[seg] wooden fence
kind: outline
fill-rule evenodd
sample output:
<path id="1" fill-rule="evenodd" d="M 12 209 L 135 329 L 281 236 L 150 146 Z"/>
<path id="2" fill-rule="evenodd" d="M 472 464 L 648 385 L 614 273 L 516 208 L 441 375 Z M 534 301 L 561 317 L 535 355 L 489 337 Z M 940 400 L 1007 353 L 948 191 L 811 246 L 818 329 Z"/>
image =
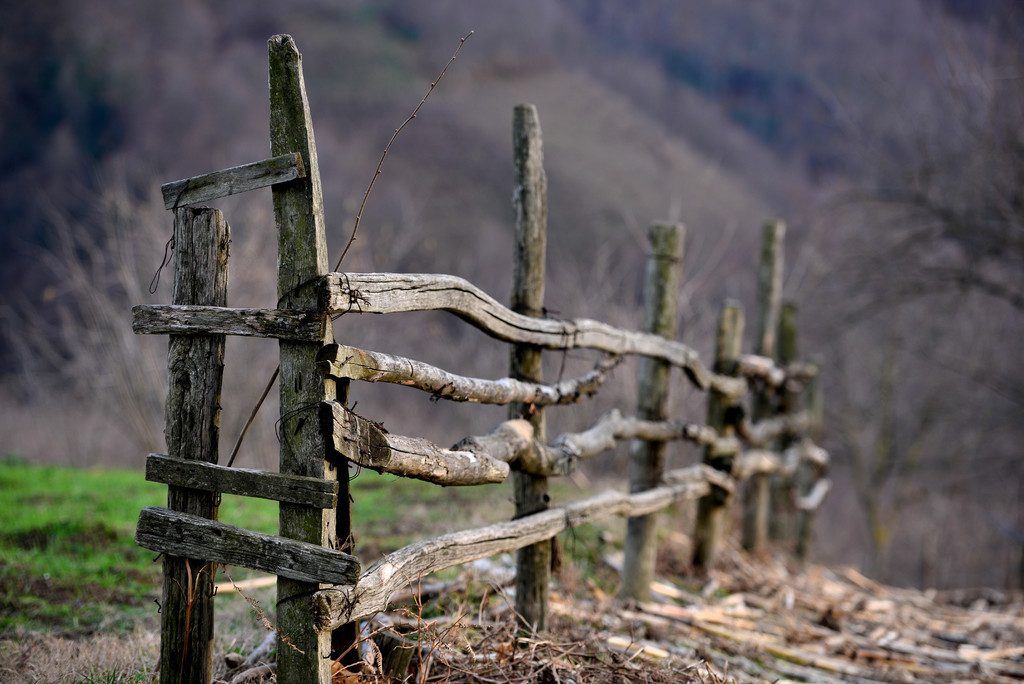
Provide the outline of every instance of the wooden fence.
<path id="1" fill-rule="evenodd" d="M 317 157 L 298 50 L 289 36 L 275 36 L 269 42 L 272 159 L 163 185 L 166 207 L 174 212 L 174 284 L 172 304 L 133 308 L 135 332 L 170 335 L 166 428 L 168 455 L 148 456 L 146 478 L 169 485 L 168 506 L 141 511 L 136 543 L 164 554 L 161 682 L 211 681 L 214 579 L 217 563 L 247 567 L 278 575 L 278 681 L 330 682 L 330 659 L 356 642 L 358 620 L 386 608 L 391 595 L 426 573 L 518 548 L 515 606 L 526 628 L 545 628 L 552 538 L 563 530 L 610 516 L 628 517 L 622 595 L 647 599 L 656 548 L 655 512 L 677 501 L 698 500 L 694 565 L 713 565 L 730 502 L 740 480 L 747 480 L 743 544 L 757 549 L 771 532 L 806 555 L 812 513 L 827 490 L 827 455 L 806 437 L 816 424 L 813 411 L 800 410 L 803 389 L 815 376 L 815 366 L 796 362 L 795 310 L 780 305 L 783 224 L 768 224 L 759 283 L 758 354 L 740 353 L 744 313 L 735 301 L 723 307 L 711 368 L 689 347 L 672 339 L 684 241 L 682 225 L 661 222 L 651 227 L 645 290 L 644 332 L 623 330 L 594 320 L 548 318 L 543 312 L 546 188 L 537 110 L 525 104 L 514 112 L 516 241 L 513 300 L 507 308 L 472 284 L 455 276 L 376 273 L 329 273 Z M 341 549 L 351 533 L 347 476 L 348 464 L 445 485 L 472 485 L 513 479 L 516 511 L 514 520 L 416 542 L 362 569 L 357 559 Z M 277 338 L 280 342 L 280 468 L 277 474 L 216 465 L 225 334 Z M 493 380 L 464 377 L 412 359 L 347 346 L 333 339 L 332 317 L 444 310 L 513 347 L 508 378 Z M 347 409 L 347 388 L 353 380 L 404 384 L 440 399 L 509 405 L 509 419 L 486 435 L 465 438 L 447 450 L 418 438 L 395 435 Z M 271 185 L 279 237 L 278 302 L 271 310 L 226 308 L 229 228 L 220 211 L 193 205 L 211 199 Z M 638 410 L 635 418 L 613 409 L 584 432 L 547 439 L 544 414 L 551 407 L 581 401 L 596 392 L 623 355 L 641 356 Z M 551 508 L 547 479 L 569 474 L 583 461 L 613 447 L 620 440 L 631 440 L 628 493 L 610 491 L 586 500 Z M 216 521 L 221 492 L 280 501 L 280 535 L 259 534 Z M 589 373 L 571 380 L 545 384 L 540 372 L 543 350 L 595 349 L 607 354 Z M 706 424 L 670 419 L 665 403 L 674 368 L 709 397 Z M 684 439 L 704 447 L 703 463 L 665 473 L 665 443 Z"/>

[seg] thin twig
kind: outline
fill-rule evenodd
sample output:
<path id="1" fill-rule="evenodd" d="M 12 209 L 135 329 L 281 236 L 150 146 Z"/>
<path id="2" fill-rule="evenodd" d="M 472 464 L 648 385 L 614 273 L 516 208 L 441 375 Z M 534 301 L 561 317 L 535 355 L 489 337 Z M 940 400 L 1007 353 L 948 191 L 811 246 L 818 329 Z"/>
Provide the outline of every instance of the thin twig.
<path id="1" fill-rule="evenodd" d="M 443 77 L 449 67 L 455 60 L 465 42 L 475 31 L 471 31 L 461 39 L 458 47 L 435 81 L 432 82 L 426 94 L 410 116 L 395 130 L 380 159 L 375 172 L 363 196 L 361 205 L 356 216 L 351 236 L 343 252 L 334 269 L 335 272 L 339 271 L 341 264 L 355 240 L 363 211 L 376 180 L 381 173 L 383 163 L 393 143 L 401 132 L 417 115 L 420 109 Z"/>
<path id="2" fill-rule="evenodd" d="M 279 374 L 280 366 L 277 366 L 274 371 L 260 398 L 254 407 L 246 423 L 238 437 L 234 445 L 227 463 L 227 467 L 231 467 L 239 450 L 243 440 L 248 430 L 251 426 L 257 414 Z"/>

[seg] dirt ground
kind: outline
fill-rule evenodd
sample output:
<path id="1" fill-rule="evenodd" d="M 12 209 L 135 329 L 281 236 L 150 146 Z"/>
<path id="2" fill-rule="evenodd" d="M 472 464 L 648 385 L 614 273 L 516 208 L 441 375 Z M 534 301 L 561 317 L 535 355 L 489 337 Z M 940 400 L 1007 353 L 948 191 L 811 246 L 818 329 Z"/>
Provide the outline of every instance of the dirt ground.
<path id="1" fill-rule="evenodd" d="M 453 581 L 424 583 L 420 596 L 376 619 L 366 630 L 400 632 L 418 644 L 404 678 L 411 682 L 595 683 L 640 682 L 1012 682 L 1024 680 L 1024 601 L 1020 595 L 990 590 L 938 592 L 891 588 L 874 582 L 852 569 L 809 565 L 803 567 L 768 556 L 753 557 L 731 550 L 709 576 L 660 578 L 654 585 L 655 601 L 626 604 L 599 587 L 604 582 L 563 572 L 552 594 L 549 630 L 529 636 L 516 635 L 507 579 L 473 566 Z M 36 634 L 0 642 L 0 682 L 149 682 L 159 639 L 152 625 L 121 637 L 99 636 L 77 641 Z M 350 673 L 336 668 L 336 683 L 377 682 L 383 660 L 366 639 L 361 669 Z M 217 653 L 216 676 L 220 682 L 273 681 L 272 667 L 261 678 L 252 670 L 246 680 L 239 655 Z M 615 557 L 608 557 L 606 570 L 614 578 Z"/>

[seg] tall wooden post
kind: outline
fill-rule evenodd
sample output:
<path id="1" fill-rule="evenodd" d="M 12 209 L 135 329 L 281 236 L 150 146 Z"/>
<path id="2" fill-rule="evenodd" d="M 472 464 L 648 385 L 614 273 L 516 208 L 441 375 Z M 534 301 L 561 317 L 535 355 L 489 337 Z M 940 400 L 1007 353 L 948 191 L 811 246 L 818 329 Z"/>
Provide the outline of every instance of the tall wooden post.
<path id="1" fill-rule="evenodd" d="M 215 464 L 218 459 L 219 421 L 225 342 L 225 335 L 170 335 L 168 355 L 169 382 L 165 434 L 169 456 Z M 201 559 L 187 559 L 164 555 L 161 630 L 161 684 L 211 682 L 214 628 L 213 582 L 216 566 Z M 174 230 L 175 246 L 173 304 L 227 306 L 227 291 L 229 228 L 220 210 L 205 208 L 182 208 L 175 211 Z M 211 519 L 218 517 L 215 493 L 170 486 L 168 492 L 168 509 Z"/>
<path id="2" fill-rule="evenodd" d="M 510 308 L 515 312 L 541 318 L 543 311 L 546 244 L 547 201 L 541 130 L 536 109 L 533 105 L 517 105 L 514 110 L 513 132 L 514 152 L 514 186 L 513 203 L 516 215 L 514 269 Z M 516 610 L 525 628 L 541 631 L 546 627 L 549 582 L 553 540 L 546 540 L 519 550 L 517 554 Z M 513 475 L 515 517 L 521 517 L 549 508 L 548 479 L 515 471 Z M 512 345 L 510 362 L 510 376 L 516 379 L 542 382 L 542 355 L 540 349 L 527 345 Z M 509 418 L 525 418 L 533 425 L 535 438 L 545 443 L 545 423 L 542 410 L 530 404 L 517 404 L 509 406 Z"/>
<path id="3" fill-rule="evenodd" d="M 810 380 L 804 392 L 808 409 L 811 415 L 811 424 L 810 437 L 816 442 L 820 443 L 824 420 L 824 397 L 822 380 L 819 372 Z M 801 510 L 797 512 L 795 553 L 799 559 L 804 560 L 809 558 L 813 549 L 813 527 L 816 510 Z M 803 462 L 798 469 L 797 492 L 801 498 L 807 496 L 813 488 L 817 479 L 825 475 L 822 467 Z M 793 358 L 796 356 L 795 340 L 796 336 L 796 309 L 793 304 L 784 308 L 782 321 L 783 331 L 787 325 L 787 320 L 791 315 L 794 341 Z"/>
<path id="4" fill-rule="evenodd" d="M 301 153 L 307 177 L 273 186 L 273 200 L 278 232 L 278 304 L 281 308 L 314 309 L 318 306 L 315 279 L 329 271 L 318 160 L 299 53 L 291 36 L 277 35 L 269 40 L 271 154 Z M 320 429 L 317 413 L 321 400 L 336 398 L 334 381 L 321 377 L 315 366 L 316 353 L 322 345 L 334 341 L 325 316 L 322 342 L 311 343 L 280 341 L 280 472 L 336 480 L 337 470 L 326 458 L 328 447 Z M 277 618 L 281 635 L 277 646 L 278 682 L 330 682 L 331 633 L 318 634 L 313 628 L 310 606 L 311 596 L 321 585 L 278 577 Z M 286 537 L 337 549 L 336 512 L 307 506 L 280 503 L 280 534 Z M 341 482 L 337 500 L 347 502 L 347 489 Z"/>
<path id="5" fill-rule="evenodd" d="M 806 480 L 808 489 L 813 483 L 813 474 L 809 472 L 807 464 L 801 464 L 793 477 L 775 476 L 772 480 L 772 514 L 770 531 L 772 538 L 792 545 L 797 532 L 796 494 L 800 489 L 799 481 Z M 795 362 L 798 357 L 798 335 L 796 319 L 796 305 L 787 302 L 782 308 L 779 324 L 779 341 L 778 360 L 782 366 Z M 782 388 L 778 410 L 780 414 L 789 414 L 798 412 L 801 394 L 788 386 Z M 780 453 L 796 442 L 792 436 L 783 436 L 779 442 Z"/>
<path id="6" fill-rule="evenodd" d="M 729 496 L 727 491 L 713 487 L 712 491 L 698 501 L 695 531 L 693 565 L 701 571 L 710 568 L 716 560 L 721 536 L 724 530 L 725 518 Z M 716 339 L 714 368 L 716 372 L 726 374 L 734 373 L 736 363 L 740 353 L 744 322 L 742 306 L 737 302 L 729 299 L 725 304 L 720 319 Z M 735 427 L 727 424 L 726 411 L 733 404 L 726 397 L 712 390 L 709 395 L 708 404 L 707 424 L 723 435 L 731 435 Z M 710 445 L 705 451 L 703 462 L 731 475 L 734 465 L 734 456 L 716 453 Z"/>
<path id="7" fill-rule="evenodd" d="M 777 333 L 780 317 L 783 276 L 783 244 L 785 232 L 785 224 L 779 220 L 764 225 L 761 256 L 759 265 L 757 294 L 758 306 L 757 336 L 755 343 L 755 353 L 770 358 L 775 358 L 777 349 Z M 762 548 L 768 537 L 771 487 L 769 476 L 765 474 L 755 474 L 745 487 L 742 544 L 748 551 Z M 764 387 L 753 396 L 751 420 L 755 422 L 768 418 L 774 412 L 773 393 Z"/>
<path id="8" fill-rule="evenodd" d="M 681 224 L 655 223 L 649 230 L 650 251 L 647 263 L 644 296 L 644 331 L 671 339 L 675 338 L 678 298 L 685 231 Z M 657 513 L 628 518 L 624 552 L 624 568 L 621 594 L 622 598 L 650 601 L 650 584 L 653 578 L 657 546 Z M 644 356 L 639 365 L 638 418 L 660 422 L 667 419 L 668 389 L 671 365 L 666 362 Z M 660 485 L 665 465 L 665 442 L 634 440 L 631 444 L 629 478 L 631 494 Z"/>

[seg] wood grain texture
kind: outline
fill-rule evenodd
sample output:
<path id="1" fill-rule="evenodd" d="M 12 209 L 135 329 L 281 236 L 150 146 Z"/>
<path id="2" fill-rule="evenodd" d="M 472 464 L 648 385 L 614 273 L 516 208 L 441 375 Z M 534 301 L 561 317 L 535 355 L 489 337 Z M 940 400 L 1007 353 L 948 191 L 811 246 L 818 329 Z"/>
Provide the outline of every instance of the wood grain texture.
<path id="1" fill-rule="evenodd" d="M 683 343 L 647 333 L 624 330 L 592 319 L 571 319 L 533 318 L 513 312 L 467 281 L 456 276 L 442 274 L 352 273 L 331 273 L 323 280 L 322 309 L 332 314 L 368 313 L 387 314 L 415 311 L 438 310 L 451 312 L 495 338 L 508 342 L 532 345 L 546 349 L 563 350 L 587 348 L 619 355 L 644 355 L 663 360 L 684 370 L 688 378 L 700 389 L 713 389 L 724 396 L 739 398 L 748 392 L 745 380 L 709 371 L 694 350 Z"/>
<path id="2" fill-rule="evenodd" d="M 280 156 L 164 184 L 161 188 L 166 210 L 207 201 L 304 177 L 305 171 L 300 154 L 289 153 Z"/>
<path id="3" fill-rule="evenodd" d="M 168 345 L 168 394 L 165 409 L 165 435 L 168 453 L 176 457 L 204 463 L 215 463 L 218 459 L 219 424 L 225 342 L 224 335 L 171 335 Z M 194 549 L 195 553 L 164 556 L 161 625 L 161 680 L 164 684 L 195 681 L 207 681 L 211 678 L 214 625 L 214 608 L 211 589 L 214 571 L 206 564 L 208 556 Z M 182 208 L 175 211 L 174 230 L 174 280 L 172 298 L 173 304 L 223 306 L 227 299 L 229 228 L 221 212 L 213 209 Z M 170 486 L 168 490 L 168 509 L 213 520 L 218 516 L 214 493 Z M 190 602 L 182 593 L 181 587 L 194 587 L 194 600 Z"/>
<path id="4" fill-rule="evenodd" d="M 653 512 L 679 501 L 693 499 L 707 492 L 709 487 L 703 476 L 704 471 L 698 467 L 685 469 L 675 477 L 676 482 L 632 495 L 608 491 L 586 500 L 546 510 L 517 519 L 472 530 L 448 534 L 414 543 L 395 552 L 376 562 L 363 573 L 355 586 L 345 586 L 319 591 L 313 598 L 313 617 L 317 629 L 328 630 L 339 624 L 358 619 L 386 609 L 391 596 L 429 573 L 551 539 L 563 530 L 612 516 L 629 516 Z"/>
<path id="5" fill-rule="evenodd" d="M 309 310 L 317 309 L 316 281 L 329 271 L 322 192 L 311 114 L 305 90 L 301 56 L 292 37 L 279 34 L 268 40 L 271 155 L 300 153 L 307 177 L 272 186 L 274 213 L 278 231 L 277 306 L 288 309 Z M 336 399 L 335 381 L 321 377 L 316 369 L 316 355 L 321 345 L 334 342 L 330 326 L 326 326 L 318 342 L 280 341 L 280 469 L 282 473 L 338 480 L 337 468 L 327 460 L 328 443 L 321 432 L 317 413 L 320 401 Z M 315 582 L 297 581 L 283 576 L 278 583 L 278 625 L 296 649 L 278 643 L 278 677 L 281 682 L 330 683 L 331 638 L 312 631 L 304 598 L 319 587 Z M 282 502 L 279 515 L 281 536 L 326 547 L 338 548 L 338 515 L 332 511 Z M 347 478 L 339 488 L 339 501 L 348 509 Z M 347 539 L 349 529 L 341 532 Z"/>
<path id="6" fill-rule="evenodd" d="M 209 334 L 275 338 L 286 340 L 310 342 L 322 339 L 326 318 L 315 311 L 305 310 L 265 309 L 182 305 L 138 305 L 133 308 L 133 331 L 137 334 L 173 334 L 184 335 Z"/>
<path id="7" fill-rule="evenodd" d="M 146 507 L 139 516 L 135 539 L 138 545 L 154 551 L 188 557 L 204 557 L 210 561 L 254 569 L 308 583 L 326 583 L 351 584 L 357 580 L 360 570 L 359 560 L 348 554 L 316 545 L 250 531 L 213 520 L 156 507 Z"/>
<path id="8" fill-rule="evenodd" d="M 670 340 L 675 338 L 677 324 L 677 304 L 682 272 L 681 265 L 685 240 L 685 229 L 681 224 L 655 223 L 648 231 L 649 248 L 644 289 L 644 331 Z M 650 584 L 653 578 L 657 541 L 657 517 L 652 514 L 628 518 L 624 546 L 624 562 L 620 595 L 624 599 L 650 601 Z M 670 364 L 661 359 L 642 357 L 638 370 L 638 418 L 651 421 L 665 421 L 668 412 Z M 630 444 L 629 483 L 631 493 L 652 489 L 660 483 L 665 466 L 665 441 L 636 439 Z"/>
<path id="9" fill-rule="evenodd" d="M 547 180 L 543 162 L 543 140 L 536 107 L 527 103 L 515 107 L 513 113 L 513 164 L 514 170 L 512 202 L 515 215 L 512 283 L 510 298 L 510 311 L 529 319 L 544 317 L 547 225 Z M 545 540 L 519 548 L 517 554 L 515 610 L 523 629 L 542 632 L 546 626 L 552 551 L 552 542 Z M 518 471 L 512 477 L 515 517 L 519 518 L 547 509 L 550 504 L 548 479 L 544 476 Z M 510 349 L 509 375 L 516 380 L 539 383 L 543 380 L 542 350 L 533 344 L 514 343 Z M 544 410 L 526 401 L 509 404 L 508 418 L 528 420 L 539 443 L 546 442 Z"/>
<path id="10" fill-rule="evenodd" d="M 334 481 L 239 468 L 229 468 L 213 464 L 176 458 L 158 454 L 149 454 L 146 463 L 146 480 L 187 488 L 303 504 L 323 508 L 332 508 L 336 505 L 338 484 Z"/>
<path id="11" fill-rule="evenodd" d="M 321 402 L 320 411 L 322 430 L 333 439 L 333 447 L 337 452 L 353 462 L 377 472 L 384 472 L 447 486 L 465 486 L 503 482 L 509 473 L 509 465 L 486 454 L 441 448 L 424 439 L 389 434 L 379 426 L 346 410 L 338 401 Z"/>
<path id="12" fill-rule="evenodd" d="M 580 377 L 550 385 L 522 381 L 509 378 L 490 380 L 460 376 L 428 364 L 408 358 L 336 344 L 324 347 L 318 355 L 320 372 L 339 379 L 343 378 L 374 382 L 382 382 L 405 385 L 431 394 L 432 398 L 463 402 L 504 405 L 514 402 L 531 403 L 537 406 L 573 404 L 597 392 L 611 370 L 620 363 L 621 357 L 613 356 L 601 360 L 592 371 Z"/>

